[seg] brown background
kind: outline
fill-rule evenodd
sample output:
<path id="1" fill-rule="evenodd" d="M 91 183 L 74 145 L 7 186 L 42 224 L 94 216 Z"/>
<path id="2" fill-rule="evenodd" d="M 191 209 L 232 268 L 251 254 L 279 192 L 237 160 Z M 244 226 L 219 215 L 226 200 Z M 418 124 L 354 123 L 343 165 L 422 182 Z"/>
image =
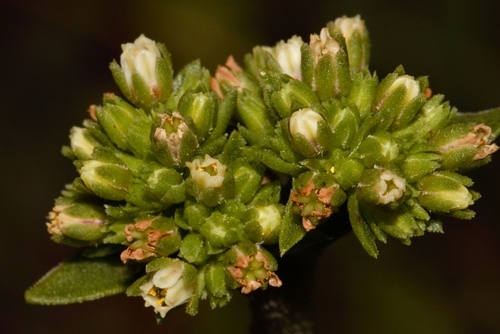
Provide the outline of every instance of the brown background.
<path id="1" fill-rule="evenodd" d="M 325 23 L 339 16 L 361 14 L 370 31 L 373 45 L 371 68 L 383 77 L 401 63 L 411 76 L 429 75 L 432 91 L 441 93 L 463 112 L 500 106 L 500 15 L 491 1 L 414 1 L 410 6 L 398 1 L 282 1 L 278 0 L 228 1 L 189 0 L 185 1 L 65 1 L 47 0 L 35 1 L 1 0 L 0 5 L 0 112 L 0 207 L 0 333 L 245 333 L 249 322 L 246 300 L 238 294 L 228 307 L 211 312 L 205 302 L 194 319 L 179 309 L 161 326 L 156 326 L 152 310 L 142 307 L 142 299 L 117 296 L 98 301 L 68 306 L 47 307 L 26 305 L 23 300 L 24 291 L 54 265 L 74 253 L 74 249 L 52 243 L 45 230 L 45 217 L 63 186 L 77 175 L 71 163 L 60 155 L 60 147 L 68 142 L 69 127 L 82 123 L 89 104 L 99 103 L 103 92 L 117 91 L 108 69 L 109 62 L 120 55 L 120 44 L 133 41 L 140 33 L 165 43 L 173 55 L 176 69 L 198 57 L 211 72 L 232 53 L 238 61 L 256 44 L 271 45 L 296 33 L 308 41 L 310 33 L 318 33 Z M 493 163 L 472 174 L 476 187 L 484 196 L 473 208 L 479 213 L 473 221 L 447 220 L 445 226 L 446 235 L 429 235 L 415 239 L 410 248 L 393 241 L 382 247 L 379 260 L 366 256 L 352 234 L 329 247 L 320 264 L 316 293 L 316 326 L 319 333 L 500 333 L 500 207 L 498 199 L 500 184 L 496 172 L 500 167 L 500 155 Z"/>

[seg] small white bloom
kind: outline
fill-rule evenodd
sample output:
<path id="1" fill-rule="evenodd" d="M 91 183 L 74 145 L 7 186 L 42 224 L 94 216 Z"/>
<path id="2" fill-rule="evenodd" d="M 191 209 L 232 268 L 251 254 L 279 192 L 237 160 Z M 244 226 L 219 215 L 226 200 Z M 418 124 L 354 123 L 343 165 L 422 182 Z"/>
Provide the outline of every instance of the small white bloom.
<path id="1" fill-rule="evenodd" d="M 126 81 L 129 87 L 133 90 L 132 77 L 133 73 L 138 73 L 142 78 L 146 84 L 153 92 L 157 87 L 158 85 L 155 72 L 156 66 L 157 58 L 161 57 L 160 52 L 154 41 L 141 34 L 133 43 L 122 44 L 122 52 L 120 60 L 121 66 L 125 75 Z"/>
<path id="2" fill-rule="evenodd" d="M 195 282 L 188 284 L 182 277 L 184 270 L 184 264 L 180 261 L 173 261 L 166 266 L 155 273 L 151 280 L 141 286 L 142 296 L 144 298 L 146 307 L 153 306 L 155 313 L 159 313 L 161 317 L 165 317 L 166 313 L 175 307 L 187 302 L 189 298 L 193 295 L 195 287 Z"/>
<path id="3" fill-rule="evenodd" d="M 365 26 L 364 21 L 360 19 L 360 15 L 356 15 L 355 17 L 348 17 L 344 16 L 335 20 L 333 24 L 334 30 L 337 30 L 341 32 L 346 41 L 350 40 L 353 33 L 357 31 L 360 35 L 364 35 L 366 30 Z"/>
<path id="4" fill-rule="evenodd" d="M 395 201 L 402 197 L 406 189 L 406 183 L 404 179 L 396 175 L 388 170 L 384 170 L 381 174 L 380 179 L 374 184 L 374 188 L 376 189 L 379 194 L 379 199 L 378 203 L 384 205 Z"/>
<path id="5" fill-rule="evenodd" d="M 398 88 L 402 85 L 404 85 L 406 89 L 406 94 L 404 98 L 404 105 L 408 105 L 408 103 L 416 97 L 420 92 L 420 88 L 419 84 L 415 79 L 410 76 L 406 75 L 402 75 L 397 78 L 388 89 L 386 94 L 390 94 L 393 91 Z"/>
<path id="6" fill-rule="evenodd" d="M 189 168 L 191 176 L 201 189 L 212 188 L 216 188 L 222 186 L 223 181 L 225 176 L 226 166 L 220 163 L 220 161 L 211 157 L 207 153 L 202 163 L 201 159 L 196 159 L 191 162 L 186 162 L 186 166 Z"/>
<path id="7" fill-rule="evenodd" d="M 320 114 L 309 108 L 305 108 L 297 111 L 292 114 L 290 118 L 290 132 L 292 136 L 293 136 L 299 133 L 304 136 L 307 141 L 313 144 L 317 143 L 318 122 L 325 120 Z"/>
<path id="8" fill-rule="evenodd" d="M 273 48 L 268 49 L 279 64 L 283 70 L 284 73 L 289 75 L 295 79 L 302 80 L 301 65 L 301 47 L 303 43 L 302 38 L 298 36 L 294 36 L 287 41 L 288 42 L 281 41 Z"/>

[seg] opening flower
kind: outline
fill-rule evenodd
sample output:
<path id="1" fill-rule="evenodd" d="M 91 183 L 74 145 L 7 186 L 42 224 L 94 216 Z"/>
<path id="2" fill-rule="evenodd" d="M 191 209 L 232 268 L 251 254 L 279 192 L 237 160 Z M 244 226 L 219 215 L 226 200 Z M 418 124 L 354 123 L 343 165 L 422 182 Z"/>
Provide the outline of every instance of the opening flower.
<path id="1" fill-rule="evenodd" d="M 373 186 L 379 195 L 379 199 L 378 204 L 388 204 L 397 200 L 402 197 L 406 189 L 406 183 L 404 179 L 396 175 L 388 170 L 384 170 L 381 174 L 379 180 Z"/>
<path id="2" fill-rule="evenodd" d="M 166 313 L 172 309 L 187 302 L 194 292 L 196 281 L 188 283 L 186 281 L 183 277 L 184 269 L 184 263 L 180 261 L 172 261 L 163 268 L 157 271 L 149 281 L 140 287 L 145 303 L 146 307 L 150 306 L 154 307 L 155 313 L 159 313 L 161 317 L 165 317 Z"/>
<path id="3" fill-rule="evenodd" d="M 207 154 L 206 154 L 203 161 L 196 159 L 191 162 L 186 162 L 186 166 L 189 168 L 191 176 L 197 184 L 201 189 L 212 188 L 216 188 L 221 187 L 224 180 L 226 170 L 226 166 L 220 163 L 220 161 L 211 157 Z"/>

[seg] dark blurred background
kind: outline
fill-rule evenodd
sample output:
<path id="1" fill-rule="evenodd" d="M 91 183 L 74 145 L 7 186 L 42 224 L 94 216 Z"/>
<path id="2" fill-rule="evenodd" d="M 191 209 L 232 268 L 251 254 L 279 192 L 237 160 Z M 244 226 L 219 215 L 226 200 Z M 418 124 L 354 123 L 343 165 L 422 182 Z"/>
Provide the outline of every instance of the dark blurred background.
<path id="1" fill-rule="evenodd" d="M 46 232 L 45 219 L 62 187 L 76 176 L 74 166 L 60 154 L 60 146 L 67 144 L 70 126 L 82 124 L 89 104 L 100 103 L 103 92 L 118 91 L 107 68 L 111 60 L 120 56 L 122 43 L 131 42 L 142 33 L 166 44 L 172 54 L 176 69 L 198 57 L 211 72 L 232 53 L 238 61 L 255 45 L 272 45 L 295 34 L 308 41 L 310 33 L 318 33 L 327 22 L 340 16 L 361 14 L 369 29 L 373 46 L 371 66 L 381 78 L 401 63 L 411 76 L 428 75 L 433 93 L 443 93 L 460 111 L 474 111 L 500 106 L 500 15 L 493 1 L 461 0 L 403 2 L 394 0 L 372 1 L 340 0 L 314 1 L 255 0 L 249 1 L 196 0 L 178 1 L 111 1 L 1 0 L 0 5 L 0 34 L 3 47 L 0 56 L 0 176 L 1 180 L 0 257 L 0 333 L 245 333 L 250 320 L 246 300 L 238 294 L 227 307 L 212 312 L 204 302 L 199 314 L 193 318 L 178 310 L 160 326 L 156 326 L 152 309 L 143 307 L 142 299 L 119 296 L 68 306 L 33 306 L 24 303 L 23 292 L 51 268 L 74 253 L 74 249 L 53 243 Z M 475 188 L 484 195 L 474 206 L 478 216 L 472 221 L 446 220 L 444 235 L 428 235 L 414 239 L 410 247 L 392 241 L 382 247 L 379 259 L 375 260 L 366 255 L 353 236 L 348 235 L 329 247 L 320 262 L 315 299 L 315 324 L 318 333 L 500 333 L 500 206 L 496 194 L 500 193 L 500 184 L 496 171 L 500 166 L 500 155 L 490 164 L 473 173 Z"/>

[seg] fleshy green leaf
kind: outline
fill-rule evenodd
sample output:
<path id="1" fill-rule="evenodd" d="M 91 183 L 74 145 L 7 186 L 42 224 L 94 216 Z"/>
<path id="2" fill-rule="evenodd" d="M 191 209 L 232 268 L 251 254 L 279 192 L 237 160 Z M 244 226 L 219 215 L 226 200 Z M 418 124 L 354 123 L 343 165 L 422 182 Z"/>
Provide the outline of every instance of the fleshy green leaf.
<path id="1" fill-rule="evenodd" d="M 500 107 L 496 108 L 490 109 L 484 111 L 476 112 L 459 112 L 452 118 L 451 122 L 454 123 L 473 122 L 477 124 L 483 123 L 488 126 L 492 129 L 492 133 L 489 139 L 490 142 L 493 142 L 500 134 Z"/>
<path id="2" fill-rule="evenodd" d="M 25 299 L 28 303 L 44 305 L 60 305 L 93 300 L 125 292 L 127 288 L 133 280 L 133 273 L 130 267 L 123 264 L 114 257 L 108 257 L 104 258 L 78 258 L 63 262 L 51 270 L 32 287 L 25 292 Z"/>

